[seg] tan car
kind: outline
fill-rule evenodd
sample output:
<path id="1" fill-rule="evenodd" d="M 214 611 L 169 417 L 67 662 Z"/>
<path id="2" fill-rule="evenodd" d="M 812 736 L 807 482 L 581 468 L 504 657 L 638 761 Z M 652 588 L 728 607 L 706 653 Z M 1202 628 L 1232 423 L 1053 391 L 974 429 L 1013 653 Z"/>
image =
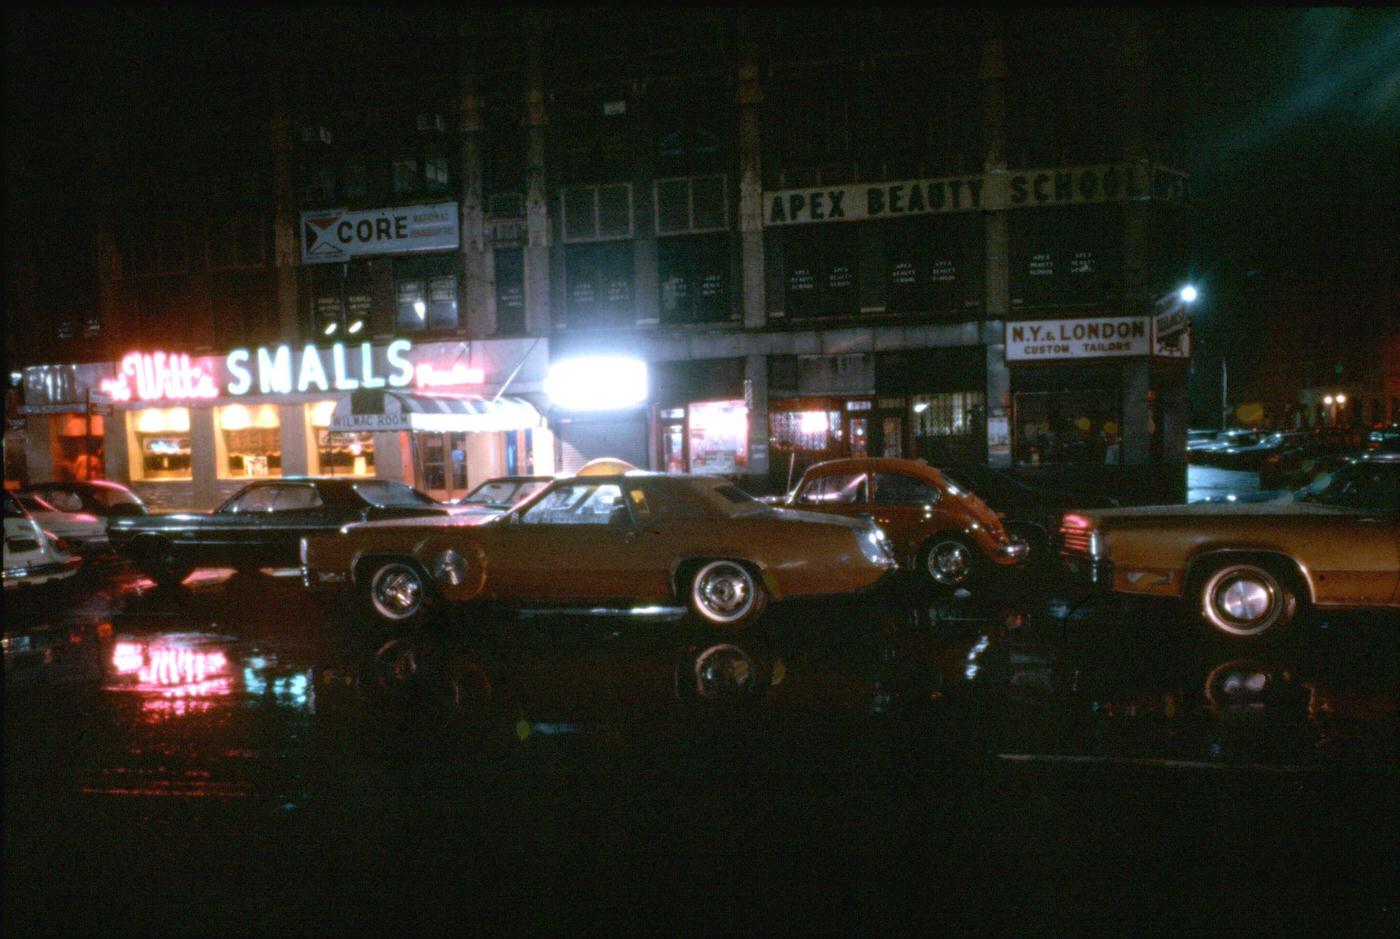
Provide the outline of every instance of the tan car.
<path id="1" fill-rule="evenodd" d="M 871 587 L 896 565 L 887 544 L 872 522 L 770 508 L 723 479 L 630 472 L 562 478 L 500 517 L 474 525 L 460 518 L 350 524 L 335 534 L 310 536 L 301 543 L 303 578 L 308 587 L 352 583 L 359 591 L 365 611 L 384 623 L 406 625 L 415 622 L 436 602 L 494 601 L 513 606 L 631 609 L 682 602 L 709 625 L 733 631 L 759 619 L 768 603 L 795 597 L 849 593 Z"/>
<path id="2" fill-rule="evenodd" d="M 874 520 L 889 537 L 901 567 L 925 573 L 935 584 L 951 588 L 963 585 L 985 570 L 1017 566 L 1029 550 L 1026 544 L 1009 537 L 997 513 L 973 493 L 961 489 L 924 461 L 892 458 L 853 458 L 822 462 L 810 467 L 783 503 L 792 508 Z"/>
<path id="3" fill-rule="evenodd" d="M 1060 553 L 1073 571 L 1118 593 L 1179 599 L 1200 613 L 1206 625 L 1222 634 L 1244 640 L 1269 638 L 1285 630 L 1304 608 L 1379 608 L 1400 606 L 1400 456 L 1356 460 L 1281 501 L 1257 503 L 1204 503 L 1069 513 L 1060 524 Z"/>

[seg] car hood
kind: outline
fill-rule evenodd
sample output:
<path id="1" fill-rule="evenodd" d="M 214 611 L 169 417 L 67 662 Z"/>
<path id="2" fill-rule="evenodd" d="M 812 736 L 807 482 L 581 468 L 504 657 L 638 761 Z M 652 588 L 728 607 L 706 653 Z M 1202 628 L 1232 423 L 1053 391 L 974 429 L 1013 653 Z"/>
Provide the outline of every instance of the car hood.
<path id="1" fill-rule="evenodd" d="M 745 514 L 754 517 L 774 517 L 784 520 L 806 523 L 833 525 L 859 530 L 865 529 L 875 524 L 872 520 L 863 518 L 851 518 L 843 516 L 786 508 L 773 508 Z"/>
<path id="2" fill-rule="evenodd" d="M 1287 518 L 1349 514 L 1352 510 L 1329 505 L 1291 500 L 1253 503 L 1193 503 L 1182 505 L 1147 506 L 1093 511 L 1086 514 L 1097 522 L 1108 524 L 1143 521 L 1186 519 L 1220 519 Z"/>

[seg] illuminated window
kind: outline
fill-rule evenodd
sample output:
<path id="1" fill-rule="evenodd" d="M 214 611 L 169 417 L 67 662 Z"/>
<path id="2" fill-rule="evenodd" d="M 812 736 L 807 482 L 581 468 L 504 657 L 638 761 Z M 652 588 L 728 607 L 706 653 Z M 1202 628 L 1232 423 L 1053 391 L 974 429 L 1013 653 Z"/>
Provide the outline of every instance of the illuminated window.
<path id="1" fill-rule="evenodd" d="M 221 438 L 221 451 L 220 478 L 237 478 L 281 476 L 281 457 L 280 420 L 277 405 L 246 405 L 236 404 L 215 409 L 216 428 Z"/>
<path id="2" fill-rule="evenodd" d="M 143 480 L 192 480 L 189 409 L 183 408 L 152 408 L 133 411 L 128 414 L 134 445 L 140 456 L 140 464 L 133 467 L 133 477 Z"/>
<path id="3" fill-rule="evenodd" d="M 337 401 L 327 400 L 307 406 L 310 414 L 310 423 L 317 440 L 317 474 L 329 475 L 373 476 L 375 472 L 374 436 L 370 432 L 332 432 L 328 430 Z"/>

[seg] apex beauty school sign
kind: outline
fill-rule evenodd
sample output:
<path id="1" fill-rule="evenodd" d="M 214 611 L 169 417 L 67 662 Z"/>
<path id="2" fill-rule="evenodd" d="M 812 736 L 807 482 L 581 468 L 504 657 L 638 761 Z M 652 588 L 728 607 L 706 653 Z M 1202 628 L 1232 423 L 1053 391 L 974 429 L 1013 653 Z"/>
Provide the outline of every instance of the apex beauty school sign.
<path id="1" fill-rule="evenodd" d="M 980 210 L 1131 201 L 1186 202 L 1188 178 L 1184 173 L 1144 162 L 1008 172 L 1004 171 L 952 177 L 794 189 L 765 193 L 765 226 L 774 226 L 835 221 L 854 221 L 911 215 Z"/>
<path id="2" fill-rule="evenodd" d="M 342 209 L 302 212 L 301 217 L 301 250 L 303 263 L 337 263 L 361 256 L 457 249 L 460 242 L 458 207 L 453 201 L 439 204 L 389 208 L 354 212 Z"/>

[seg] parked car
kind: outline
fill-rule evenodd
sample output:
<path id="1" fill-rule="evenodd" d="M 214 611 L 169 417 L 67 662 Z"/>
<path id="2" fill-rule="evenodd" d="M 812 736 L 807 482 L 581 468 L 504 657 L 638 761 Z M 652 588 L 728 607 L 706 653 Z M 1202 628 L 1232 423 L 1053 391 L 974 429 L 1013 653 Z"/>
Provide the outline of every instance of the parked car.
<path id="1" fill-rule="evenodd" d="M 453 509 L 400 482 L 371 478 L 323 477 L 288 477 L 257 482 L 242 488 L 213 512 L 113 518 L 108 529 L 113 548 L 133 560 L 137 568 L 162 586 L 177 585 L 198 566 L 232 567 L 242 570 L 297 566 L 299 537 L 312 532 L 334 530 L 347 523 L 378 519 L 452 515 Z"/>
<path id="2" fill-rule="evenodd" d="M 106 520 L 90 514 L 81 512 L 61 511 L 32 492 L 17 492 L 15 496 L 41 528 L 57 536 L 70 545 L 79 554 L 97 553 L 109 548 Z"/>
<path id="3" fill-rule="evenodd" d="M 1021 564 L 1030 546 L 1009 536 L 996 512 L 973 492 L 959 486 L 924 461 L 889 458 L 853 458 L 822 462 L 809 467 L 784 503 L 788 507 L 855 518 L 872 517 L 888 535 L 901 568 L 917 571 L 937 585 L 956 588 L 991 570 Z"/>
<path id="4" fill-rule="evenodd" d="M 1024 540 L 1031 547 L 1027 558 L 1053 558 L 1051 547 L 1060 518 L 1065 512 L 1078 508 L 1113 508 L 1119 505 L 1118 500 L 1102 495 L 1061 491 L 1030 485 L 999 469 L 985 464 L 959 463 L 939 465 L 938 471 L 962 490 L 973 492 L 999 514 L 1010 536 Z"/>
<path id="5" fill-rule="evenodd" d="M 1323 474 L 1334 470 L 1365 451 L 1361 433 L 1347 428 L 1320 428 L 1309 433 L 1289 446 L 1267 456 L 1258 466 L 1260 489 L 1296 489 L 1306 486 Z"/>
<path id="6" fill-rule="evenodd" d="M 148 509 L 142 500 L 128 488 L 117 483 L 99 480 L 95 481 L 59 481 L 39 483 L 26 487 L 20 491 L 36 495 L 62 512 L 82 512 L 102 518 L 127 515 L 148 515 Z"/>
<path id="7" fill-rule="evenodd" d="M 1400 454 L 1370 456 L 1349 462 L 1289 499 L 1258 503 L 1195 504 L 1078 512 L 1066 515 L 1060 528 L 1061 552 L 1073 571 L 1117 593 L 1178 599 L 1197 610 L 1207 625 L 1221 634 L 1243 640 L 1261 640 L 1284 632 L 1304 607 L 1400 607 Z"/>
<path id="8" fill-rule="evenodd" d="M 1215 438 L 1198 442 L 1188 442 L 1187 451 L 1187 459 L 1189 463 L 1198 463 L 1213 464 L 1219 453 L 1227 448 L 1253 445 L 1259 442 L 1261 435 L 1258 431 L 1243 429 L 1227 429 L 1219 432 Z"/>
<path id="9" fill-rule="evenodd" d="M 1306 439 L 1307 433 L 1300 432 L 1274 432 L 1261 437 L 1257 442 L 1250 444 L 1231 445 L 1213 452 L 1210 459 L 1214 464 L 1226 469 L 1242 471 L 1257 471 L 1269 456 L 1280 453 L 1301 445 Z"/>
<path id="10" fill-rule="evenodd" d="M 3 491 L 4 514 L 3 587 L 35 586 L 71 577 L 81 564 L 81 559 L 73 555 L 59 538 L 43 531 L 15 496 L 8 491 Z"/>
<path id="11" fill-rule="evenodd" d="M 489 479 L 452 504 L 487 514 L 500 514 L 547 486 L 555 477 L 547 475 L 506 476 Z"/>
<path id="12" fill-rule="evenodd" d="M 402 628 L 421 620 L 435 603 L 497 603 L 512 607 L 643 607 L 683 602 L 707 625 L 731 632 L 759 620 L 769 602 L 799 597 L 848 593 L 873 586 L 896 565 L 888 543 L 871 521 L 769 508 L 723 479 L 632 472 L 561 478 L 501 516 L 474 526 L 457 517 L 350 525 L 338 533 L 304 537 L 302 544 L 303 579 L 311 587 L 354 584 L 365 612 L 382 623 Z"/>

